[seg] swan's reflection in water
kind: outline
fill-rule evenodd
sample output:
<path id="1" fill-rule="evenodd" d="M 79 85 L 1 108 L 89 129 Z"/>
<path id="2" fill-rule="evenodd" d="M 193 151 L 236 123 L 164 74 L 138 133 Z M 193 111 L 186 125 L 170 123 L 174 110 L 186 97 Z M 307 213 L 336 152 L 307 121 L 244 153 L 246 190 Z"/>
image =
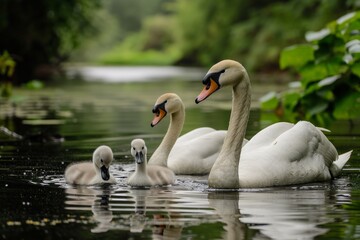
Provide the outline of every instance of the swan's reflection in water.
<path id="1" fill-rule="evenodd" d="M 92 228 L 91 232 L 97 233 L 115 229 L 126 230 L 133 233 L 143 233 L 144 231 L 154 239 L 177 239 L 181 237 L 182 230 L 184 226 L 198 225 L 210 216 L 214 215 L 213 210 L 209 208 L 207 201 L 207 194 L 189 191 L 171 190 L 164 188 L 136 189 L 105 189 L 102 187 L 75 187 L 66 189 L 67 199 L 65 203 L 67 210 L 83 211 L 87 211 L 91 210 L 93 214 L 92 218 L 97 227 Z"/>
<path id="2" fill-rule="evenodd" d="M 194 227 L 206 223 L 214 226 L 222 239 L 312 239 L 327 232 L 326 224 L 333 222 L 336 217 L 342 221 L 346 221 L 345 210 L 337 205 L 351 203 L 349 189 L 341 190 L 342 186 L 346 186 L 347 182 L 339 182 L 334 184 L 327 183 L 303 187 L 291 188 L 279 188 L 234 192 L 201 192 L 189 190 L 180 190 L 176 188 L 157 188 L 143 189 L 91 187 L 83 188 L 67 188 L 66 209 L 71 210 L 92 212 L 92 219 L 95 226 L 90 229 L 93 233 L 105 232 L 111 230 L 121 230 L 155 239 L 171 239 L 190 238 L 197 234 L 204 234 L 204 229 L 194 233 Z"/>
<path id="3" fill-rule="evenodd" d="M 327 229 L 322 228 L 318 225 L 326 224 L 332 220 L 326 216 L 326 197 L 323 191 L 304 191 L 299 192 L 295 191 L 279 191 L 256 193 L 247 193 L 239 199 L 239 205 L 241 216 L 240 221 L 249 225 L 250 228 L 259 230 L 263 235 L 277 239 L 312 239 L 327 232 Z"/>
<path id="4" fill-rule="evenodd" d="M 159 189 L 150 189 L 146 190 L 142 189 L 132 189 L 128 192 L 134 197 L 135 203 L 135 212 L 131 214 L 130 221 L 130 232 L 142 232 L 146 224 L 152 225 L 152 235 L 153 239 L 161 239 L 166 238 L 173 239 L 177 239 L 181 237 L 181 233 L 183 226 L 183 224 L 177 221 L 179 214 L 172 211 L 172 206 L 174 210 L 175 209 L 173 205 L 175 196 L 172 196 L 172 191 L 167 191 L 163 192 Z M 149 210 L 150 216 L 151 218 L 147 220 L 147 207 Z"/>
<path id="5" fill-rule="evenodd" d="M 109 188 L 104 187 L 102 188 L 92 188 L 83 186 L 74 188 L 68 188 L 65 190 L 68 199 L 65 203 L 70 206 L 66 209 L 79 210 L 84 210 L 88 211 L 90 206 L 93 214 L 93 218 L 97 225 L 90 231 L 94 233 L 107 232 L 111 226 L 111 222 L 113 218 L 113 214 L 109 206 L 109 200 L 112 190 Z"/>
<path id="6" fill-rule="evenodd" d="M 216 212 L 221 219 L 224 224 L 224 231 L 222 235 L 222 239 L 236 240 L 240 240 L 245 239 L 245 224 L 239 221 L 240 216 L 239 207 L 239 192 L 230 192 L 226 193 L 216 192 L 210 192 L 208 195 L 208 199 L 210 207 L 214 208 Z"/>
<path id="7" fill-rule="evenodd" d="M 252 239 L 313 239 L 324 234 L 329 231 L 323 225 L 333 222 L 336 217 L 341 219 L 346 222 L 347 220 L 343 209 L 337 205 L 351 203 L 350 194 L 350 190 L 342 187 L 348 185 L 345 178 L 337 182 L 337 187 L 329 183 L 324 183 L 317 185 L 296 188 L 278 189 L 267 189 L 260 191 L 237 192 L 231 193 L 209 192 L 209 205 L 214 208 L 217 214 L 221 217 L 221 221 L 225 223 L 224 230 L 223 239 L 249 239 L 245 233 L 247 229 L 259 230 Z"/>
<path id="8" fill-rule="evenodd" d="M 133 190 L 133 193 L 137 193 L 135 195 L 135 211 L 132 215 L 131 213 L 130 222 L 130 231 L 136 233 L 136 232 L 140 233 L 143 231 L 146 224 L 147 219 L 146 218 L 146 198 L 148 194 L 149 196 L 149 191 L 145 190 Z"/>

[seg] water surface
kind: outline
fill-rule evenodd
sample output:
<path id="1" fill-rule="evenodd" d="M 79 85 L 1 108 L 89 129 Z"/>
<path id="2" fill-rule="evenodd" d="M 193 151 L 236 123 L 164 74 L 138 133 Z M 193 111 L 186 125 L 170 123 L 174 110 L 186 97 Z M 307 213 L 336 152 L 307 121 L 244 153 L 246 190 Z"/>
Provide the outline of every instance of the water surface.
<path id="1" fill-rule="evenodd" d="M 315 183 L 298 186 L 258 189 L 244 189 L 233 192 L 216 192 L 208 190 L 205 176 L 178 176 L 175 186 L 132 189 L 126 186 L 126 177 L 135 169 L 130 154 L 130 143 L 133 138 L 145 138 L 150 156 L 157 147 L 167 129 L 168 119 L 154 128 L 149 127 L 152 116 L 151 109 L 157 97 L 166 92 L 176 92 L 181 96 L 188 108 L 183 133 L 198 127 L 207 126 L 226 130 L 229 117 L 231 97 L 230 89 L 223 90 L 200 105 L 195 105 L 194 100 L 202 87 L 199 82 L 205 71 L 178 69 L 164 78 L 145 78 L 153 71 L 160 71 L 156 76 L 161 76 L 161 67 L 147 71 L 136 70 L 143 73 L 144 81 L 117 80 L 101 82 L 67 81 L 62 84 L 48 87 L 42 91 L 15 90 L 13 103 L 0 102 L 0 124 L 25 137 L 21 139 L 0 133 L 0 197 L 2 209 L 0 221 L 1 239 L 205 239 L 360 239 L 360 140 L 360 121 L 336 121 L 325 127 L 332 131 L 327 134 L 340 153 L 353 149 L 353 154 L 339 179 L 325 183 Z M 114 150 L 115 162 L 110 169 L 119 182 L 115 185 L 104 185 L 88 187 L 75 187 L 65 184 L 63 177 L 64 170 L 68 164 L 75 161 L 90 160 L 93 150 L 100 144 L 107 144 Z M 272 122 L 273 116 L 265 115 L 256 109 L 258 97 L 275 86 L 264 84 L 253 84 L 253 107 L 247 132 L 248 138 Z M 193 75 L 181 78 L 184 71 Z M 119 79 L 116 74 L 111 79 Z"/>

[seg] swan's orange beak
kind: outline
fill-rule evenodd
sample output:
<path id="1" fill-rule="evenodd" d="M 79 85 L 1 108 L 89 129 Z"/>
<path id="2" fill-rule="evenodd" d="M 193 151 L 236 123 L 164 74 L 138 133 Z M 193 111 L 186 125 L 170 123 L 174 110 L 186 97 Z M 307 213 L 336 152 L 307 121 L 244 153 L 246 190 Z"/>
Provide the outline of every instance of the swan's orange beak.
<path id="1" fill-rule="evenodd" d="M 159 108 L 157 112 L 154 113 L 155 115 L 151 123 L 151 127 L 152 127 L 156 126 L 166 115 L 168 113 L 164 110 L 160 108 Z"/>
<path id="2" fill-rule="evenodd" d="M 219 89 L 220 87 L 218 83 L 214 80 L 211 77 L 209 81 L 207 84 L 203 89 L 196 99 L 195 100 L 195 101 L 197 104 L 201 102 L 211 95 L 213 93 Z"/>

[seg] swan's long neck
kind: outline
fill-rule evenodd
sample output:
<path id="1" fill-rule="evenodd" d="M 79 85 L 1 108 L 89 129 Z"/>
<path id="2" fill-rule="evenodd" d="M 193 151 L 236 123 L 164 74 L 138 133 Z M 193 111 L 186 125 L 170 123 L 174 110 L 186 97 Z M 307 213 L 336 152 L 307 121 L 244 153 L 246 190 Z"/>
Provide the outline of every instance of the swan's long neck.
<path id="1" fill-rule="evenodd" d="M 240 83 L 233 86 L 232 107 L 227 135 L 226 135 L 223 146 L 217 159 L 210 173 L 208 181 L 210 188 L 227 189 L 239 188 L 238 166 L 241 152 L 242 143 L 245 136 L 247 124 L 249 116 L 251 100 L 251 90 L 249 77 L 245 71 L 241 83 Z"/>
<path id="2" fill-rule="evenodd" d="M 181 105 L 181 107 L 179 111 L 175 112 L 170 115 L 170 123 L 167 132 L 159 146 L 155 151 L 151 157 L 148 164 L 164 166 L 167 167 L 167 160 L 171 150 L 180 134 L 182 130 L 184 122 L 185 116 L 185 110 L 183 105 Z"/>

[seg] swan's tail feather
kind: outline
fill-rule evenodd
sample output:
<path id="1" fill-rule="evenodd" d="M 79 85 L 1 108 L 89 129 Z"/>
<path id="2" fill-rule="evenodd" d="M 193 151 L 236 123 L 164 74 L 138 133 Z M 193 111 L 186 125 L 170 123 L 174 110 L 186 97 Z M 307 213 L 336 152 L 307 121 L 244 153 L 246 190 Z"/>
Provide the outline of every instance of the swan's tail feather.
<path id="1" fill-rule="evenodd" d="M 347 162 L 349 160 L 352 153 L 352 150 L 350 151 L 340 155 L 339 156 L 338 160 L 334 161 L 330 168 L 331 175 L 334 177 L 337 177 L 340 173 L 342 169 Z"/>
<path id="2" fill-rule="evenodd" d="M 316 128 L 323 132 L 332 132 L 330 130 L 325 128 L 319 127 Z"/>

